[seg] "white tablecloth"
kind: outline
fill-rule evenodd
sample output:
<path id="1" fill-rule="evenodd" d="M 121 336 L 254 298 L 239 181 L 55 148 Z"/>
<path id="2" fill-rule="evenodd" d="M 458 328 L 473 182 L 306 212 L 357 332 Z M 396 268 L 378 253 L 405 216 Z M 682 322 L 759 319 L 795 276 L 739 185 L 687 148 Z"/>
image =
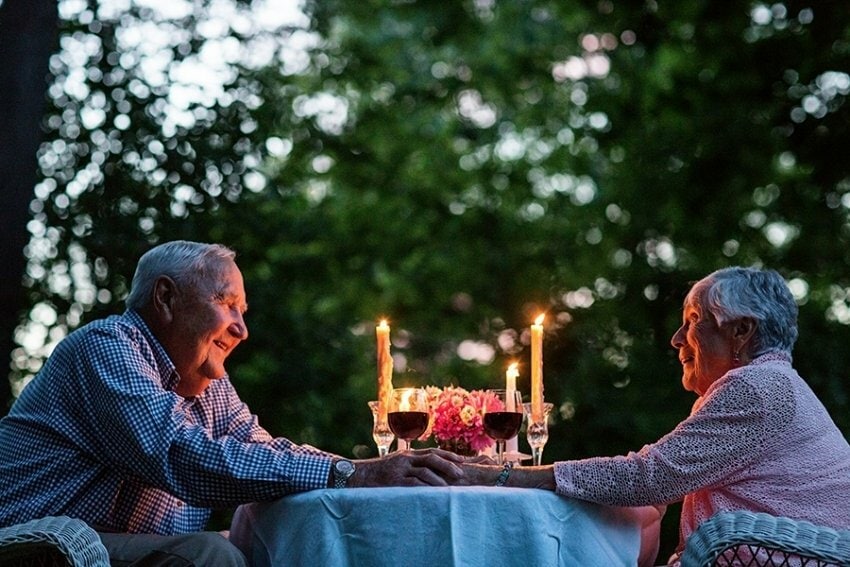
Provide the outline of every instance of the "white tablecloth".
<path id="1" fill-rule="evenodd" d="M 637 519 L 626 509 L 608 508 L 565 498 L 544 490 L 485 487 L 459 487 L 423 488 L 374 488 L 317 490 L 290 496 L 271 502 L 239 506 L 232 521 L 230 538 L 246 555 L 251 564 L 259 567 L 306 566 L 360 567 L 449 566 L 544 566 L 611 567 L 636 565 L 640 542 L 640 527 Z"/>

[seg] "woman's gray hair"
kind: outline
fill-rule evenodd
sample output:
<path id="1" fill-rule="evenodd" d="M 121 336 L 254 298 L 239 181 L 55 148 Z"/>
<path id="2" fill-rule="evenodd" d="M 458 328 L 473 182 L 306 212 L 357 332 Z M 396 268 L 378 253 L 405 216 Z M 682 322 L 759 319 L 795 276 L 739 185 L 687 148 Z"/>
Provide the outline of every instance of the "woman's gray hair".
<path id="1" fill-rule="evenodd" d="M 205 276 L 212 265 L 224 260 L 232 260 L 236 257 L 234 251 L 222 245 L 176 240 L 159 245 L 144 253 L 138 263 L 132 282 L 130 292 L 126 299 L 126 308 L 139 310 L 147 306 L 152 299 L 153 289 L 156 280 L 163 275 L 169 277 L 179 284 L 193 285 Z"/>
<path id="2" fill-rule="evenodd" d="M 766 353 L 779 351 L 790 354 L 798 335 L 797 319 L 798 307 L 785 281 L 780 274 L 773 270 L 765 270 L 756 268 L 730 267 L 713 272 L 695 284 L 687 295 L 690 300 L 697 292 L 703 295 L 705 304 L 720 325 L 743 318 L 751 318 L 757 321 L 757 326 L 749 354 L 754 358 Z"/>

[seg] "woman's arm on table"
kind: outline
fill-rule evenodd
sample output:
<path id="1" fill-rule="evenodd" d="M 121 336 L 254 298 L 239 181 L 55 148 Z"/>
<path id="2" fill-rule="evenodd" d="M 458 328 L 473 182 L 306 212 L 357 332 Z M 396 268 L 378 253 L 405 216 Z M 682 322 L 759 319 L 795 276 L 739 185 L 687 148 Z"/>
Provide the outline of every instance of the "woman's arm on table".
<path id="1" fill-rule="evenodd" d="M 506 469 L 503 466 L 465 462 L 461 465 L 463 472 L 463 478 L 456 484 L 472 485 L 495 486 L 501 477 L 507 469 L 508 473 L 501 486 L 524 488 L 535 488 L 555 491 L 554 465 L 532 466 L 525 466 Z"/>

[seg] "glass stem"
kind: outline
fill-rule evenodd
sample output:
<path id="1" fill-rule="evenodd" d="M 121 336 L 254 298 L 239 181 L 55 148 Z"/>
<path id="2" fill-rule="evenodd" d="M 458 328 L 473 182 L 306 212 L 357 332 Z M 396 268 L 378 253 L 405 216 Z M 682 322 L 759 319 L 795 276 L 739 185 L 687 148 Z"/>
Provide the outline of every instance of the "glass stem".
<path id="1" fill-rule="evenodd" d="M 532 461 L 534 466 L 538 466 L 542 464 L 542 460 L 543 446 L 537 447 L 532 447 Z"/>

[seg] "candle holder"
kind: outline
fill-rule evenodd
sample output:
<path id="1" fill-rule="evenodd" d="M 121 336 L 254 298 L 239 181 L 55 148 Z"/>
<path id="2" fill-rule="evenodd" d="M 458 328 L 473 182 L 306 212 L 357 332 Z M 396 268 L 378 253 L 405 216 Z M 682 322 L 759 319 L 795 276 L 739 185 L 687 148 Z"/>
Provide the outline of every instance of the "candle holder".
<path id="1" fill-rule="evenodd" d="M 548 402 L 543 404 L 541 421 L 536 421 L 533 416 L 530 403 L 525 403 L 524 405 L 527 418 L 527 440 L 532 451 L 532 464 L 538 466 L 542 464 L 542 455 L 544 447 L 548 440 L 548 420 L 550 412 L 553 408 L 553 404 Z"/>
<path id="2" fill-rule="evenodd" d="M 394 440 L 395 436 L 390 429 L 386 419 L 381 420 L 378 409 L 379 401 L 369 401 L 368 405 L 372 412 L 373 422 L 372 437 L 378 448 L 379 457 L 383 457 L 388 454 L 390 446 Z"/>

